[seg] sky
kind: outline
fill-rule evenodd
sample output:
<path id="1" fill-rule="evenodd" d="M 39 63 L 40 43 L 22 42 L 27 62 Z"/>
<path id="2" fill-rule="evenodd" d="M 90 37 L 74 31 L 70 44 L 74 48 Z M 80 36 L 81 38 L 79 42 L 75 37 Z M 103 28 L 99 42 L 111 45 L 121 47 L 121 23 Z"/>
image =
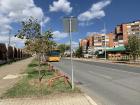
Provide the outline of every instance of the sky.
<path id="1" fill-rule="evenodd" d="M 115 26 L 122 23 L 125 23 L 137 20 L 140 20 L 140 16 L 139 12 L 140 8 L 139 3 L 140 5 L 140 0 L 0 0 L 0 43 L 7 43 L 8 41 L 8 36 L 11 31 L 11 45 L 15 45 L 17 47 L 22 48 L 24 45 L 25 40 L 22 40 L 14 37 L 14 36 L 21 27 L 21 21 L 24 21 L 31 16 L 37 18 L 40 23 L 42 26 L 43 33 L 44 32 L 50 29 L 53 31 L 54 36 L 54 40 L 59 43 L 69 43 L 69 37 L 67 33 L 64 33 L 63 20 L 64 17 L 69 16 L 73 16 L 77 17 L 78 23 L 77 28 L 77 32 L 72 33 L 73 46 L 77 46 L 79 41 L 79 40 L 84 38 L 91 33 L 102 33 L 104 28 L 104 23 L 106 27 L 106 33 L 108 33 L 114 31 Z"/>

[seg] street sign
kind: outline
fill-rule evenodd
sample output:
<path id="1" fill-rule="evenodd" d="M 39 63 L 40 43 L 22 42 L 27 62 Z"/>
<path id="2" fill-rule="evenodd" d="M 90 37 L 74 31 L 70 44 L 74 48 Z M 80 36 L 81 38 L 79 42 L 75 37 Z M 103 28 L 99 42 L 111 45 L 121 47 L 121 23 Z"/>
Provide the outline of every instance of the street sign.
<path id="1" fill-rule="evenodd" d="M 77 22 L 77 18 L 76 17 L 64 17 L 64 19 L 63 19 L 63 24 L 64 24 L 64 32 L 69 33 L 71 28 L 71 32 L 76 32 L 77 31 L 77 24 L 78 22 Z M 70 25 L 70 21 L 71 21 L 71 25 Z M 70 26 L 71 26 L 71 27 Z"/>

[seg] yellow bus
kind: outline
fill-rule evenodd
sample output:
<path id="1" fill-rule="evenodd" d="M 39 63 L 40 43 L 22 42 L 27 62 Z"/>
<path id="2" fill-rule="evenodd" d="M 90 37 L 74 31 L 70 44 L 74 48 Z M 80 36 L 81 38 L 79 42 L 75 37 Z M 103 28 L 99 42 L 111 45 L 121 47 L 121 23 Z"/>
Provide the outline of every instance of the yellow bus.
<path id="1" fill-rule="evenodd" d="M 59 62 L 61 58 L 60 54 L 60 50 L 53 50 L 49 52 L 48 55 L 48 61 L 53 62 Z"/>

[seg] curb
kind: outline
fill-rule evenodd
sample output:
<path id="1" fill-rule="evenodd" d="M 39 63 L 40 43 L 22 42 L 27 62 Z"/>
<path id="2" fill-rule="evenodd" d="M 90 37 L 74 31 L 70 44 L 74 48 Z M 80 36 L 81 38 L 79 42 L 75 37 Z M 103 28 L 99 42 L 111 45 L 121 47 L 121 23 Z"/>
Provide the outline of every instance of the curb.
<path id="1" fill-rule="evenodd" d="M 101 63 L 110 64 L 123 65 L 129 66 L 132 67 L 130 66 L 135 67 L 140 67 L 139 65 L 132 64 L 126 63 L 119 63 L 112 61 L 105 61 L 95 60 L 95 61 L 88 59 L 74 59 L 72 60 L 79 61 L 83 61 L 87 62 L 85 61 L 94 62 Z M 66 58 L 64 59 L 68 59 L 70 58 Z"/>
<path id="2" fill-rule="evenodd" d="M 97 103 L 95 103 L 95 101 L 89 96 L 85 94 L 84 95 L 91 105 L 97 105 Z"/>

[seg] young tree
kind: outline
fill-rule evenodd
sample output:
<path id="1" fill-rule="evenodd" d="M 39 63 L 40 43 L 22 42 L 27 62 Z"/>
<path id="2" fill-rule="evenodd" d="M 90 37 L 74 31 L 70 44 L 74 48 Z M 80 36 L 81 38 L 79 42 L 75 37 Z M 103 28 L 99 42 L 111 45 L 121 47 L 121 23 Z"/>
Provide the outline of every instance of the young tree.
<path id="1" fill-rule="evenodd" d="M 58 44 L 58 50 L 59 48 L 61 53 L 63 56 L 65 51 L 70 49 L 70 46 L 65 44 L 60 44 L 59 46 Z"/>
<path id="2" fill-rule="evenodd" d="M 80 58 L 81 57 L 83 56 L 82 51 L 82 47 L 79 47 L 76 51 L 76 57 Z"/>
<path id="3" fill-rule="evenodd" d="M 128 37 L 128 45 L 125 46 L 128 53 L 132 56 L 134 61 L 135 61 L 138 55 L 140 55 L 140 37 L 139 37 L 135 35 L 132 35 Z"/>
<path id="4" fill-rule="evenodd" d="M 33 54 L 37 54 L 37 56 L 39 63 L 39 71 L 38 69 L 39 75 L 39 81 L 41 82 L 42 77 L 41 74 L 41 62 L 42 58 L 45 54 L 45 53 L 49 51 L 52 45 L 52 43 L 54 43 L 52 39 L 53 39 L 53 35 L 51 31 L 46 31 L 42 36 L 41 34 L 40 27 L 41 29 L 39 22 L 38 23 L 37 19 L 31 18 L 27 21 L 23 21 L 22 23 L 22 27 L 20 31 L 19 29 L 17 36 L 16 34 L 17 37 L 22 39 L 25 38 L 27 39 L 25 43 L 25 48 L 26 46 L 27 51 Z"/>

